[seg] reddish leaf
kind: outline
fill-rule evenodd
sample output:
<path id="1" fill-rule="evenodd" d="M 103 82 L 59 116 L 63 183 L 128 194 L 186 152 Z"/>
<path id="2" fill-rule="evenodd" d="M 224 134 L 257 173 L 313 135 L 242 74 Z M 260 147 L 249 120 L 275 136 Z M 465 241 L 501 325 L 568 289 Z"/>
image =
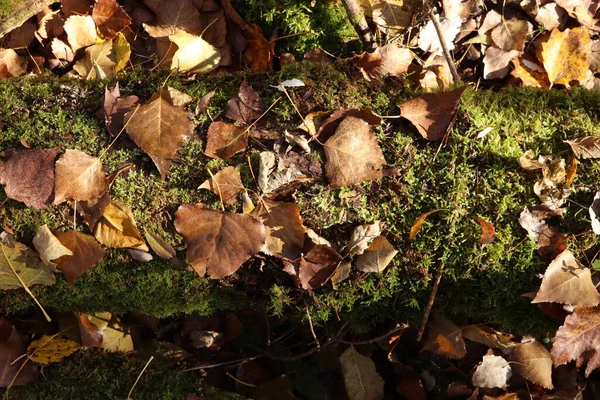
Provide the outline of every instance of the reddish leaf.
<path id="1" fill-rule="evenodd" d="M 246 124 L 249 124 L 259 118 L 265 110 L 265 108 L 257 92 L 244 80 L 240 87 L 239 93 L 233 98 L 229 100 L 223 115 L 224 116 L 232 120 Z"/>
<path id="2" fill-rule="evenodd" d="M 54 168 L 54 160 L 61 147 L 56 147 L 49 149 L 28 149 L 18 150 L 10 149 L 3 152 L 3 156 L 7 159 L 0 162 L 0 183 L 5 185 L 5 192 L 7 197 L 24 203 L 35 208 L 42 209 L 51 203 L 51 199 L 54 188 L 55 171 Z"/>
<path id="3" fill-rule="evenodd" d="M 0 341 L 0 388 L 9 386 L 12 382 L 12 385 L 25 385 L 34 379 L 37 373 L 37 369 L 34 364 L 28 363 L 23 367 L 23 364 L 29 360 L 25 357 L 22 357 L 26 350 L 22 340 L 14 326 L 10 325 L 10 334 L 6 340 Z"/>
<path id="4" fill-rule="evenodd" d="M 495 239 L 495 234 L 496 234 L 494 225 L 489 222 L 478 216 L 477 215 L 476 219 L 479 223 L 482 229 L 482 234 L 480 240 L 480 244 L 488 244 L 492 243 Z"/>
<path id="5" fill-rule="evenodd" d="M 64 274 L 68 283 L 71 284 L 74 279 L 80 276 L 93 267 L 105 257 L 105 251 L 93 236 L 87 235 L 77 231 L 72 230 L 65 232 L 53 232 L 60 242 L 74 254 L 72 256 L 66 255 L 53 261 L 57 264 L 59 270 Z"/>
<path id="6" fill-rule="evenodd" d="M 235 273 L 240 266 L 252 256 L 260 251 L 265 242 L 265 229 L 262 223 L 248 215 L 220 212 L 206 209 L 201 205 L 184 204 L 180 206 L 176 213 L 175 228 L 185 238 L 187 245 L 187 258 L 198 274 L 203 275 L 207 272 L 211 278 L 218 279 Z"/>
<path id="7" fill-rule="evenodd" d="M 116 0 L 97 0 L 92 13 L 92 17 L 100 34 L 105 39 L 109 40 L 114 38 L 120 32 L 130 25 L 131 19 L 122 7 L 118 4 Z"/>
<path id="8" fill-rule="evenodd" d="M 139 98 L 135 96 L 120 97 L 119 87 L 118 82 L 112 91 L 108 91 L 108 86 L 105 90 L 104 113 L 105 124 L 110 135 L 115 136 L 121 131 L 125 123 L 125 115 L 136 107 L 140 102 Z"/>
<path id="9" fill-rule="evenodd" d="M 298 269 L 298 278 L 303 289 L 308 290 L 314 289 L 324 284 L 327 280 L 334 272 L 342 257 L 331 247 L 327 245 L 316 245 L 301 259 Z"/>
<path id="10" fill-rule="evenodd" d="M 229 159 L 235 154 L 246 149 L 248 145 L 248 139 L 249 133 L 247 129 L 220 121 L 211 123 L 209 127 L 207 135 L 207 142 L 205 152 L 206 155 L 212 158 L 217 158 L 225 160 Z"/>
<path id="11" fill-rule="evenodd" d="M 103 342 L 103 336 L 102 331 L 98 329 L 96 325 L 92 323 L 86 314 L 78 314 L 77 316 L 78 318 L 79 328 L 81 339 L 81 345 L 85 347 L 95 347 L 102 348 Z"/>

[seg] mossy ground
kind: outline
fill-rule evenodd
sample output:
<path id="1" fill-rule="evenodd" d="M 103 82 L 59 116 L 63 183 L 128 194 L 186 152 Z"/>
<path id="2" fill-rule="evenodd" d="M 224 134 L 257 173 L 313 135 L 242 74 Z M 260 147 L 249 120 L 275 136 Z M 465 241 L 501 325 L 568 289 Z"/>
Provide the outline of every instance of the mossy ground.
<path id="1" fill-rule="evenodd" d="M 434 310 L 462 323 L 489 321 L 519 332 L 545 334 L 555 326 L 520 294 L 535 290 L 540 283 L 536 275 L 547 267 L 516 220 L 524 206 L 538 203 L 532 190 L 536 177 L 521 170 L 515 161 L 525 150 L 566 157 L 571 153 L 564 140 L 585 135 L 597 135 L 599 93 L 583 91 L 542 91 L 523 88 L 499 92 L 466 90 L 447 147 L 427 143 L 404 121 L 389 118 L 376 132 L 388 163 L 400 169 L 400 175 L 332 191 L 323 181 L 301 188 L 296 197 L 306 224 L 341 247 L 346 243 L 354 226 L 380 219 L 387 223 L 386 236 L 400 252 L 382 275 L 353 274 L 337 292 L 325 287 L 316 291 L 320 304 L 310 307 L 317 325 L 338 314 L 352 319 L 359 326 L 389 319 L 419 323 L 431 289 L 433 276 L 442 261 L 446 268 Z M 298 63 L 272 74 L 239 73 L 232 76 L 200 77 L 189 83 L 172 76 L 166 83 L 198 98 L 213 89 L 218 90 L 206 114 L 197 117 L 197 137 L 185 143 L 163 183 L 150 160 L 123 135 L 102 159 L 111 174 L 127 163 L 134 163 L 134 170 L 119 176 L 110 190 L 113 198 L 124 202 L 132 209 L 141 232 L 155 232 L 177 246 L 183 241 L 173 230 L 173 214 L 180 203 L 201 202 L 217 209 L 219 198 L 196 187 L 224 164 L 241 168 L 245 187 L 256 190 L 245 153 L 225 162 L 211 160 L 202 154 L 202 136 L 211 121 L 208 115 L 217 116 L 244 78 L 259 91 L 266 105 L 282 95 L 269 85 L 286 78 L 302 78 L 309 87 L 291 93 L 302 113 L 345 106 L 368 107 L 382 115 L 398 115 L 396 104 L 415 95 L 399 79 L 391 78 L 381 82 L 366 82 L 347 65 Z M 61 311 L 111 311 L 117 313 L 130 311 L 162 317 L 195 311 L 204 314 L 260 303 L 275 312 L 299 311 L 296 315 L 303 315 L 306 294 L 294 288 L 289 277 L 271 262 L 260 273 L 254 264 L 242 268 L 236 277 L 212 282 L 159 260 L 144 264 L 133 262 L 123 251 L 111 251 L 104 262 L 69 285 L 60 276 L 55 287 L 33 287 L 42 305 Z M 104 88 L 116 80 L 91 82 L 47 76 L 0 81 L 0 148 L 16 146 L 21 138 L 37 149 L 59 145 L 98 155 L 111 143 L 102 122 L 93 115 L 102 105 Z M 562 232 L 576 235 L 569 246 L 585 264 L 597 249 L 585 206 L 590 204 L 598 184 L 598 164 L 584 161 L 579 167 Z M 29 244 L 38 227 L 46 222 L 52 229 L 71 230 L 73 217 L 67 205 L 35 210 L 9 199 L 0 191 L 0 224 L 14 229 L 17 239 Z M 134 71 L 119 77 L 122 95 L 136 94 L 145 100 L 164 83 L 167 73 Z M 295 127 L 301 122 L 288 100 L 283 97 L 266 117 L 265 127 L 281 131 Z M 2 314 L 32 309 L 33 303 L 23 291 L 2 292 L 0 302 Z M 495 225 L 498 239 L 486 247 L 479 244 L 480 229 L 474 217 L 481 216 Z M 415 241 L 408 243 L 408 231 L 419 215 L 433 209 L 441 210 L 427 219 Z M 252 142 L 250 156 L 270 143 Z M 477 133 L 488 127 L 495 128 L 486 138 L 476 139 Z M 245 274 L 259 276 L 260 284 L 245 282 Z M 313 96 L 303 101 L 305 90 L 313 90 Z"/>

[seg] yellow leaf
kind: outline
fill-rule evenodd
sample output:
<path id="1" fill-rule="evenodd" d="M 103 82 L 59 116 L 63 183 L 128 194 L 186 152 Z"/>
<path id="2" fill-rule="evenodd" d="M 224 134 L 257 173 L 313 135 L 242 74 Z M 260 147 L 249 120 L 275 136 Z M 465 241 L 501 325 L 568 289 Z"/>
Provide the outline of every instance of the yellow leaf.
<path id="1" fill-rule="evenodd" d="M 567 85 L 572 81 L 583 81 L 586 77 L 586 72 L 589 68 L 589 62 L 588 57 L 591 51 L 591 41 L 589 32 L 584 26 L 579 28 L 567 29 L 562 32 L 557 29 L 552 31 L 547 42 L 542 43 L 542 53 L 543 63 L 550 81 L 552 85 L 557 84 L 562 84 Z"/>
<path id="2" fill-rule="evenodd" d="M 123 33 L 119 33 L 115 38 L 113 44 L 113 50 L 115 54 L 115 58 L 116 64 L 114 68 L 115 73 L 125 68 L 130 58 L 131 52 L 131 48 Z"/>
<path id="3" fill-rule="evenodd" d="M 30 344 L 27 350 L 31 361 L 41 364 L 49 364 L 55 362 L 59 362 L 64 358 L 72 354 L 80 348 L 79 344 L 71 340 L 64 338 L 59 335 L 53 336 L 45 335 Z"/>
<path id="4" fill-rule="evenodd" d="M 193 35 L 181 30 L 172 35 L 169 35 L 169 39 L 179 47 L 173 56 L 171 68 L 184 72 L 188 71 L 206 73 L 218 68 L 221 57 L 220 51 L 199 36 Z"/>
<path id="5" fill-rule="evenodd" d="M 133 248 L 144 251 L 149 251 L 144 240 L 138 232 L 132 212 L 122 203 L 118 201 L 111 201 L 107 206 L 101 218 L 97 223 L 94 229 L 94 237 L 101 243 L 108 247 L 117 248 Z"/>

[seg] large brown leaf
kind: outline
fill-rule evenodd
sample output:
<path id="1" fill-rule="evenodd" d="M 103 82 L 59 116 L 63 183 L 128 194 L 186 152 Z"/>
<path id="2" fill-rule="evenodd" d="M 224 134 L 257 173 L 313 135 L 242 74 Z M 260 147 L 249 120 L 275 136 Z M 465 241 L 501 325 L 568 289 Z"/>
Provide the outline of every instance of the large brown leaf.
<path id="1" fill-rule="evenodd" d="M 545 273 L 539 290 L 532 303 L 551 302 L 584 306 L 597 306 L 600 302 L 600 296 L 591 278 L 591 272 L 589 268 L 585 268 L 577 261 L 569 250 L 565 250 L 552 261 Z"/>
<path id="2" fill-rule="evenodd" d="M 59 204 L 68 200 L 96 200 L 105 194 L 108 190 L 108 182 L 102 169 L 102 164 L 99 158 L 90 156 L 80 151 L 68 149 L 59 159 L 56 163 L 55 193 L 54 204 Z"/>
<path id="3" fill-rule="evenodd" d="M 61 243 L 73 253 L 73 255 L 66 255 L 54 260 L 60 270 L 64 275 L 70 285 L 74 279 L 80 276 L 93 267 L 105 257 L 105 251 L 94 237 L 74 230 L 64 232 L 54 232 L 55 236 L 59 239 Z"/>
<path id="4" fill-rule="evenodd" d="M 7 197 L 24 203 L 35 208 L 42 209 L 51 203 L 51 199 L 54 188 L 55 171 L 53 163 L 60 147 L 48 149 L 38 149 L 6 150 L 3 155 L 7 161 L 0 161 L 0 183 L 5 185 L 5 192 Z"/>
<path id="5" fill-rule="evenodd" d="M 167 2 L 160 0 L 144 0 L 144 2 L 156 15 L 156 20 L 151 24 L 145 24 L 144 27 L 149 34 L 155 38 L 163 38 L 173 34 L 180 29 L 192 34 L 201 34 L 203 29 L 198 10 L 191 0 L 171 0 Z"/>
<path id="6" fill-rule="evenodd" d="M 463 86 L 448 92 L 443 92 L 432 94 L 426 94 L 398 105 L 401 112 L 401 116 L 409 120 L 417 129 L 424 138 L 430 141 L 438 141 L 443 139 L 451 128 L 454 122 L 458 105 L 463 92 L 467 86 Z"/>
<path id="7" fill-rule="evenodd" d="M 553 389 L 552 376 L 552 360 L 550 354 L 542 344 L 536 341 L 529 341 L 531 342 L 522 343 L 516 346 L 512 352 L 516 362 L 512 366 L 513 370 L 532 382 L 547 389 Z"/>
<path id="8" fill-rule="evenodd" d="M 575 307 L 574 312 L 566 318 L 564 323 L 558 330 L 555 337 L 555 341 L 551 350 L 551 355 L 554 365 L 557 366 L 576 360 L 577 367 L 581 367 L 587 360 L 586 376 L 589 376 L 592 371 L 600 366 L 600 309 L 597 307 L 592 308 L 580 307 Z"/>
<path id="9" fill-rule="evenodd" d="M 212 158 L 217 158 L 227 160 L 237 153 L 246 149 L 248 145 L 248 139 L 249 133 L 247 129 L 235 125 L 220 121 L 212 122 L 209 127 L 207 135 L 207 142 L 204 154 Z"/>
<path id="10" fill-rule="evenodd" d="M 239 93 L 233 98 L 228 101 L 226 108 L 223 114 L 224 116 L 237 122 L 249 124 L 259 118 L 265 110 L 265 108 L 258 93 L 244 80 L 240 87 Z"/>
<path id="11" fill-rule="evenodd" d="M 324 149 L 327 161 L 325 165 L 326 174 L 332 187 L 336 188 L 379 178 L 383 176 L 383 168 L 386 164 L 383 154 L 375 136 L 370 130 L 368 123 L 361 119 L 349 115 L 341 122 L 333 136 L 324 143 Z"/>
<path id="12" fill-rule="evenodd" d="M 185 238 L 187 245 L 187 257 L 193 268 L 201 275 L 208 273 L 211 278 L 218 279 L 235 273 L 244 262 L 260 251 L 265 242 L 265 229 L 263 224 L 249 215 L 214 211 L 206 209 L 201 205 L 184 204 L 180 206 L 176 213 L 175 228 Z"/>
<path id="13" fill-rule="evenodd" d="M 128 27 L 132 20 L 122 7 L 118 4 L 116 0 L 97 0 L 92 13 L 92 17 L 100 34 L 105 40 L 113 39 L 116 35 L 127 27 Z"/>
<path id="14" fill-rule="evenodd" d="M 151 157 L 158 169 L 163 180 L 165 179 L 172 160 L 183 141 L 193 133 L 194 129 L 193 116 L 182 107 L 177 107 L 172 105 L 160 95 L 138 109 L 127 114 L 125 119 L 127 126 L 126 131 L 138 146 Z"/>

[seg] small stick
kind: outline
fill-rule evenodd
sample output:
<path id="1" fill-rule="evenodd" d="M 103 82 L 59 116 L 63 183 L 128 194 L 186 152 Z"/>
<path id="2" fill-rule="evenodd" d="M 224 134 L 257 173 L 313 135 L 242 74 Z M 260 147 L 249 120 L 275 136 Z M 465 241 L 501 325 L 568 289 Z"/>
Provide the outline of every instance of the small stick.
<path id="1" fill-rule="evenodd" d="M 432 8 L 429 11 L 429 15 L 433 23 L 441 45 L 443 54 L 449 67 L 452 76 L 455 82 L 459 81 L 460 79 L 446 44 L 442 31 L 440 24 Z"/>
<path id="2" fill-rule="evenodd" d="M 438 289 L 443 273 L 444 268 L 444 264 L 442 262 L 437 273 L 431 295 L 430 296 L 421 325 L 418 332 L 417 341 L 421 340 L 423 336 L 432 308 Z"/>
<path id="3" fill-rule="evenodd" d="M 202 365 L 190 368 L 183 370 L 183 372 L 196 371 L 194 370 L 209 369 L 224 366 L 239 364 L 257 359 L 263 357 L 262 355 L 260 356 L 255 356 L 244 358 L 227 361 L 218 363 Z"/>
<path id="4" fill-rule="evenodd" d="M 155 356 L 151 356 L 141 371 L 133 385 L 130 390 L 127 396 L 127 400 L 132 400 L 131 397 L 131 395 L 140 379 L 151 362 L 153 361 L 154 357 Z"/>
<path id="5" fill-rule="evenodd" d="M 367 51 L 372 52 L 378 47 L 370 30 L 364 15 L 356 0 L 342 0 L 345 9 L 350 21 Z"/>
<path id="6" fill-rule="evenodd" d="M 321 350 L 321 346 L 319 341 L 315 333 L 310 314 L 309 310 L 308 305 L 305 305 L 306 312 L 309 324 L 309 327 L 312 335 L 315 341 L 317 351 L 319 351 Z"/>

